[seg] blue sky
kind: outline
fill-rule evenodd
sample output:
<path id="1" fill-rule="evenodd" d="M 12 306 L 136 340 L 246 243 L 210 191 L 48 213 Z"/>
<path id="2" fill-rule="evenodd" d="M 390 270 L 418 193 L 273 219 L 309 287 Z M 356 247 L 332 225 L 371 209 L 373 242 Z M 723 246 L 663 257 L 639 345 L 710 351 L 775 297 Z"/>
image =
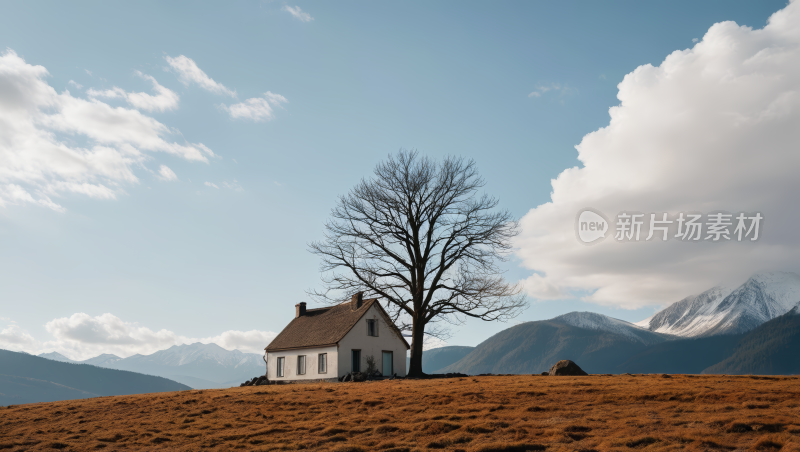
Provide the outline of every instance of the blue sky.
<path id="1" fill-rule="evenodd" d="M 292 316 L 294 303 L 306 300 L 305 290 L 319 286 L 318 263 L 305 244 L 321 237 L 322 227 L 338 194 L 343 194 L 388 154 L 407 147 L 435 157 L 453 153 L 475 159 L 487 182 L 486 189 L 517 217 L 551 200 L 551 180 L 567 168 L 581 165 L 575 147 L 585 135 L 609 124 L 609 108 L 619 103 L 617 85 L 641 64 L 659 65 L 672 51 L 692 48 L 716 22 L 728 21 L 761 29 L 770 15 L 787 5 L 784 1 L 560 2 L 142 2 L 6 2 L 0 5 L 0 48 L 13 50 L 26 64 L 43 66 L 49 74 L 43 79 L 60 94 L 66 89 L 76 98 L 89 99 L 88 89 L 153 93 L 147 74 L 180 97 L 172 110 L 142 112 L 170 129 L 168 142 L 201 143 L 213 152 L 206 163 L 163 152 L 149 152 L 146 160 L 132 166 L 137 181 L 120 181 L 111 200 L 65 191 L 51 197 L 63 211 L 23 202 L 0 206 L 0 283 L 3 321 L 40 341 L 52 340 L 48 322 L 82 312 L 91 317 L 110 312 L 124 322 L 193 338 L 211 337 L 227 331 L 279 331 Z M 573 297 L 532 303 L 519 321 L 544 319 L 575 310 L 591 310 L 634 322 L 650 316 L 658 307 L 641 305 L 632 309 L 582 302 Z M 236 93 L 236 97 L 209 91 L 196 83 L 184 84 L 165 58 L 189 57 L 207 76 Z M 283 96 L 287 102 L 271 104 L 272 116 L 261 121 L 233 117 L 226 108 L 268 92 Z M 474 345 L 509 325 L 473 322 L 453 331 L 452 344 Z M 506 266 L 509 279 L 521 281 L 533 273 L 516 258 Z M 158 179 L 160 164 L 171 168 L 178 180 Z M 85 136 L 65 134 L 57 138 L 86 146 Z M 121 99 L 103 98 L 111 107 L 134 108 Z M 293 15 L 288 9 L 299 7 L 308 17 Z"/>

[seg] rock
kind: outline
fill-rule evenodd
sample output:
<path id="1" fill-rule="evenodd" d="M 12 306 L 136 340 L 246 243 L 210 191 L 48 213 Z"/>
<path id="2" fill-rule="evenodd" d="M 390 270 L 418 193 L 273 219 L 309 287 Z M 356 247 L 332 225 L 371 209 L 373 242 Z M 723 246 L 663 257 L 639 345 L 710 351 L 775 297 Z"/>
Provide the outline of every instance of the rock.
<path id="1" fill-rule="evenodd" d="M 569 360 L 561 360 L 551 367 L 549 374 L 551 376 L 584 376 L 589 375 L 581 369 L 578 365 L 573 362 Z"/>
<path id="2" fill-rule="evenodd" d="M 544 376 L 549 376 L 550 374 L 549 372 L 545 371 L 546 372 L 542 372 L 541 375 Z"/>

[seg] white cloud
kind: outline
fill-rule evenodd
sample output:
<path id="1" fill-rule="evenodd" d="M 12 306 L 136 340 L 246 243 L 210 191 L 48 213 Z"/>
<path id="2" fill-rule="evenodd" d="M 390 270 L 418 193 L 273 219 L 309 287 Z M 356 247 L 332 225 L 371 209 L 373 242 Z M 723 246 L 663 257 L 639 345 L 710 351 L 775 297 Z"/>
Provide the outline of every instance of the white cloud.
<path id="1" fill-rule="evenodd" d="M 114 199 L 122 185 L 139 182 L 133 170 L 154 157 L 147 151 L 170 153 L 191 161 L 207 162 L 214 153 L 202 144 L 180 144 L 166 140 L 174 132 L 160 122 L 133 109 L 114 107 L 94 99 L 88 100 L 74 97 L 67 91 L 58 93 L 43 80 L 49 75 L 45 67 L 28 64 L 12 50 L 8 50 L 0 56 L 0 207 L 16 204 L 36 204 L 62 212 L 64 208 L 52 199 L 66 193 L 78 193 L 99 199 Z"/>
<path id="2" fill-rule="evenodd" d="M 9 325 L 0 331 L 0 349 L 16 351 L 26 351 L 31 349 L 35 349 L 37 343 L 35 339 L 29 334 L 16 325 Z"/>
<path id="3" fill-rule="evenodd" d="M 214 343 L 226 349 L 230 350 L 237 349 L 243 352 L 264 354 L 264 349 L 277 335 L 277 333 L 264 331 L 254 330 L 243 332 L 245 331 L 230 330 L 216 336 L 200 339 L 199 342 L 206 343 Z"/>
<path id="4" fill-rule="evenodd" d="M 204 184 L 204 185 L 212 188 L 219 189 L 219 188 L 216 184 L 206 181 Z"/>
<path id="5" fill-rule="evenodd" d="M 179 103 L 179 97 L 175 92 L 164 87 L 158 83 L 154 77 L 136 71 L 137 75 L 151 82 L 153 86 L 153 90 L 157 93 L 155 96 L 145 93 L 127 92 L 118 87 L 114 87 L 108 90 L 99 90 L 91 89 L 87 90 L 87 95 L 92 98 L 96 98 L 101 97 L 111 99 L 125 99 L 129 104 L 138 109 L 148 111 L 157 111 L 162 112 L 177 108 Z"/>
<path id="6" fill-rule="evenodd" d="M 68 85 L 71 85 L 76 87 L 76 89 L 80 89 L 84 86 L 78 83 L 73 80 L 69 80 Z"/>
<path id="7" fill-rule="evenodd" d="M 798 270 L 800 210 L 796 209 L 796 194 L 800 189 L 800 153 L 796 152 L 800 137 L 800 31 L 800 2 L 795 1 L 771 17 L 765 29 L 755 30 L 728 22 L 715 24 L 693 48 L 672 53 L 658 66 L 644 65 L 627 75 L 618 86 L 620 105 L 610 109 L 610 125 L 585 136 L 577 148 L 583 167 L 566 169 L 553 182 L 551 201 L 533 209 L 521 219 L 523 232 L 516 245 L 525 266 L 540 273 L 525 282 L 532 297 L 548 299 L 582 295 L 586 301 L 626 308 L 667 304 L 726 280 L 739 280 L 761 270 Z M 709 213 L 717 209 L 735 212 L 761 212 L 765 218 L 759 242 L 685 243 L 675 240 L 617 244 L 613 237 L 616 214 L 623 211 L 650 213 L 696 211 Z M 605 213 L 612 222 L 609 238 L 591 247 L 577 243 L 573 227 L 577 212 L 587 206 Z"/>
<path id="8" fill-rule="evenodd" d="M 162 164 L 159 169 L 158 176 L 161 180 L 166 181 L 174 181 L 178 179 L 176 173 L 168 167 Z"/>
<path id="9" fill-rule="evenodd" d="M 0 331 L 0 349 L 23 351 L 33 354 L 55 351 L 75 360 L 83 360 L 105 353 L 109 353 L 124 357 L 139 353 L 145 355 L 177 345 L 199 342 L 204 343 L 214 343 L 228 350 L 238 349 L 243 352 L 262 353 L 264 348 L 277 334 L 273 332 L 255 330 L 247 331 L 230 330 L 215 336 L 200 338 L 187 337 L 165 329 L 156 331 L 132 322 L 126 322 L 112 314 L 108 313 L 93 317 L 84 313 L 76 313 L 68 317 L 58 318 L 46 323 L 45 328 L 52 336 L 51 340 L 39 341 L 16 325 L 10 325 Z"/>
<path id="10" fill-rule="evenodd" d="M 236 191 L 243 191 L 243 189 L 236 179 L 235 178 L 232 182 L 224 181 L 223 182 L 222 186 L 225 188 L 230 189 Z"/>
<path id="11" fill-rule="evenodd" d="M 225 94 L 236 98 L 236 92 L 215 81 L 208 76 L 205 72 L 201 70 L 193 60 L 183 55 L 174 58 L 167 56 L 165 58 L 170 67 L 176 72 L 180 81 L 187 86 L 191 83 L 196 83 L 202 88 L 210 92 L 217 94 Z"/>
<path id="12" fill-rule="evenodd" d="M 285 4 L 281 10 L 288 12 L 293 16 L 302 22 L 309 22 L 314 19 L 307 13 L 301 10 L 300 6 L 291 7 Z"/>
<path id="13" fill-rule="evenodd" d="M 578 90 L 567 85 L 562 85 L 559 83 L 553 83 L 549 84 L 541 84 L 537 85 L 536 89 L 527 96 L 530 98 L 540 98 L 544 93 L 553 92 L 561 94 L 559 95 L 576 94 Z"/>
<path id="14" fill-rule="evenodd" d="M 282 103 L 288 103 L 288 101 L 284 96 L 267 91 L 264 95 L 264 98 L 251 98 L 239 103 L 228 106 L 222 105 L 222 108 L 228 112 L 233 119 L 248 119 L 256 122 L 263 121 L 268 121 L 274 119 L 274 114 L 273 107 L 280 107 Z"/>

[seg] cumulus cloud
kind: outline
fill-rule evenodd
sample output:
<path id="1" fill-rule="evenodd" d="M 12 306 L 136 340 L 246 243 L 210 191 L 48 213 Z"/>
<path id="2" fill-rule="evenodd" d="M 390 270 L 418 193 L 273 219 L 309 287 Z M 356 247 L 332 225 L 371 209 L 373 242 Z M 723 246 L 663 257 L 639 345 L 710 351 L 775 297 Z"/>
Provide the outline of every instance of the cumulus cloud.
<path id="1" fill-rule="evenodd" d="M 159 179 L 166 181 L 174 181 L 178 179 L 176 174 L 167 166 L 162 164 L 159 169 L 158 174 Z"/>
<path id="2" fill-rule="evenodd" d="M 216 336 L 200 339 L 199 342 L 206 343 L 214 343 L 226 349 L 230 350 L 237 349 L 244 352 L 253 353 L 264 353 L 264 349 L 277 335 L 277 333 L 257 330 L 243 331 L 231 330 Z"/>
<path id="3" fill-rule="evenodd" d="M 178 76 L 179 80 L 186 86 L 193 83 L 210 92 L 217 94 L 223 94 L 236 97 L 236 92 L 215 81 L 199 68 L 193 60 L 183 55 L 174 58 L 169 56 L 164 57 L 172 69 Z"/>
<path id="4" fill-rule="evenodd" d="M 206 181 L 204 184 L 205 186 L 217 189 L 219 189 L 219 185 L 218 187 L 216 184 Z"/>
<path id="5" fill-rule="evenodd" d="M 239 103 L 228 106 L 222 105 L 222 108 L 228 112 L 232 119 L 248 119 L 256 122 L 263 121 L 268 121 L 274 119 L 274 112 L 273 107 L 280 107 L 282 103 L 289 103 L 284 96 L 267 91 L 262 98 L 251 98 Z"/>
<path id="6" fill-rule="evenodd" d="M 24 331 L 19 326 L 11 324 L 0 330 L 0 349 L 3 349 L 15 351 L 25 351 L 36 348 L 37 342 L 31 335 Z"/>
<path id="7" fill-rule="evenodd" d="M 798 143 L 800 138 L 800 25 L 800 2 L 794 1 L 772 16 L 765 28 L 756 30 L 730 22 L 716 23 L 693 48 L 673 52 L 658 66 L 644 65 L 626 75 L 618 87 L 620 104 L 610 109 L 610 124 L 585 136 L 577 148 L 582 166 L 564 170 L 552 183 L 551 201 L 534 208 L 521 219 L 523 232 L 516 245 L 524 265 L 537 272 L 525 282 L 531 297 L 546 299 L 577 296 L 591 302 L 626 308 L 667 304 L 726 280 L 739 280 L 761 270 L 799 271 L 796 257 L 800 251 L 800 236 L 796 232 L 800 219 L 795 197 L 800 188 Z M 625 211 L 645 212 L 645 228 L 652 213 L 668 212 L 674 221 L 680 211 L 708 213 L 720 210 L 731 212 L 760 212 L 764 218 L 760 240 L 688 243 L 677 240 L 655 240 L 630 243 L 617 242 L 613 237 L 617 213 Z M 611 222 L 610 238 L 590 247 L 577 242 L 573 224 L 580 208 L 592 207 L 606 214 Z"/>
<path id="8" fill-rule="evenodd" d="M 192 161 L 208 162 L 208 157 L 214 156 L 213 151 L 201 144 L 180 144 L 166 139 L 174 132 L 163 124 L 137 110 L 111 106 L 96 99 L 83 99 L 72 96 L 69 91 L 58 93 L 43 80 L 49 75 L 45 67 L 28 64 L 12 50 L 8 50 L 0 56 L 0 207 L 16 204 L 34 204 L 60 211 L 65 209 L 52 199 L 66 193 L 77 193 L 100 199 L 114 199 L 122 184 L 139 182 L 133 170 L 154 157 L 146 152 L 165 152 Z"/>
<path id="9" fill-rule="evenodd" d="M 244 352 L 263 353 L 263 349 L 275 337 L 277 333 L 257 330 L 245 331 L 230 330 L 217 335 L 203 338 L 187 337 L 165 329 L 156 331 L 132 322 L 126 322 L 110 313 L 94 316 L 83 313 L 76 313 L 68 317 L 58 318 L 46 323 L 45 328 L 52 337 L 51 340 L 39 341 L 16 325 L 9 325 L 0 331 L 0 348 L 37 354 L 55 351 L 75 360 L 83 360 L 105 353 L 126 357 L 139 353 L 145 355 L 177 345 L 199 342 L 204 343 L 214 343 L 228 350 L 237 349 Z"/>
<path id="10" fill-rule="evenodd" d="M 78 83 L 73 80 L 69 80 L 68 85 L 70 85 L 74 86 L 78 89 L 84 88 L 82 87 L 84 86 Z"/>
<path id="11" fill-rule="evenodd" d="M 290 13 L 294 17 L 302 22 L 309 22 L 314 19 L 307 13 L 301 10 L 299 6 L 292 7 L 284 4 L 282 10 Z"/>
<path id="12" fill-rule="evenodd" d="M 136 71 L 135 73 L 142 78 L 152 83 L 153 89 L 157 94 L 154 96 L 146 93 L 136 92 L 128 92 L 118 87 L 106 90 L 99 90 L 91 89 L 87 90 L 87 95 L 92 98 L 122 99 L 126 101 L 131 105 L 139 110 L 163 112 L 177 108 L 179 103 L 179 97 L 175 92 L 164 87 L 158 83 L 154 77 Z"/>

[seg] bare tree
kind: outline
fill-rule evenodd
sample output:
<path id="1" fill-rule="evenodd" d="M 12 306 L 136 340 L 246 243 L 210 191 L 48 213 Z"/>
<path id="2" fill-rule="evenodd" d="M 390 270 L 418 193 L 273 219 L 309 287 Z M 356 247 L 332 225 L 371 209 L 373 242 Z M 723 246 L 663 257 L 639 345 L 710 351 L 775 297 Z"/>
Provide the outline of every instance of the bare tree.
<path id="1" fill-rule="evenodd" d="M 347 195 L 340 196 L 325 227 L 325 239 L 309 244 L 310 251 L 320 257 L 325 289 L 309 291 L 310 295 L 322 302 L 339 303 L 346 300 L 356 291 L 381 298 L 393 320 L 403 330 L 411 330 L 412 343 L 409 376 L 422 376 L 421 359 L 426 328 L 441 320 L 460 325 L 468 317 L 491 321 L 505 321 L 515 316 L 528 305 L 519 286 L 506 282 L 497 264 L 505 260 L 511 248 L 511 239 L 518 234 L 518 222 L 506 211 L 495 210 L 499 200 L 477 191 L 486 184 L 478 173 L 474 161 L 458 157 L 447 157 L 438 162 L 412 151 L 402 150 L 376 166 L 373 177 L 361 180 Z"/>

